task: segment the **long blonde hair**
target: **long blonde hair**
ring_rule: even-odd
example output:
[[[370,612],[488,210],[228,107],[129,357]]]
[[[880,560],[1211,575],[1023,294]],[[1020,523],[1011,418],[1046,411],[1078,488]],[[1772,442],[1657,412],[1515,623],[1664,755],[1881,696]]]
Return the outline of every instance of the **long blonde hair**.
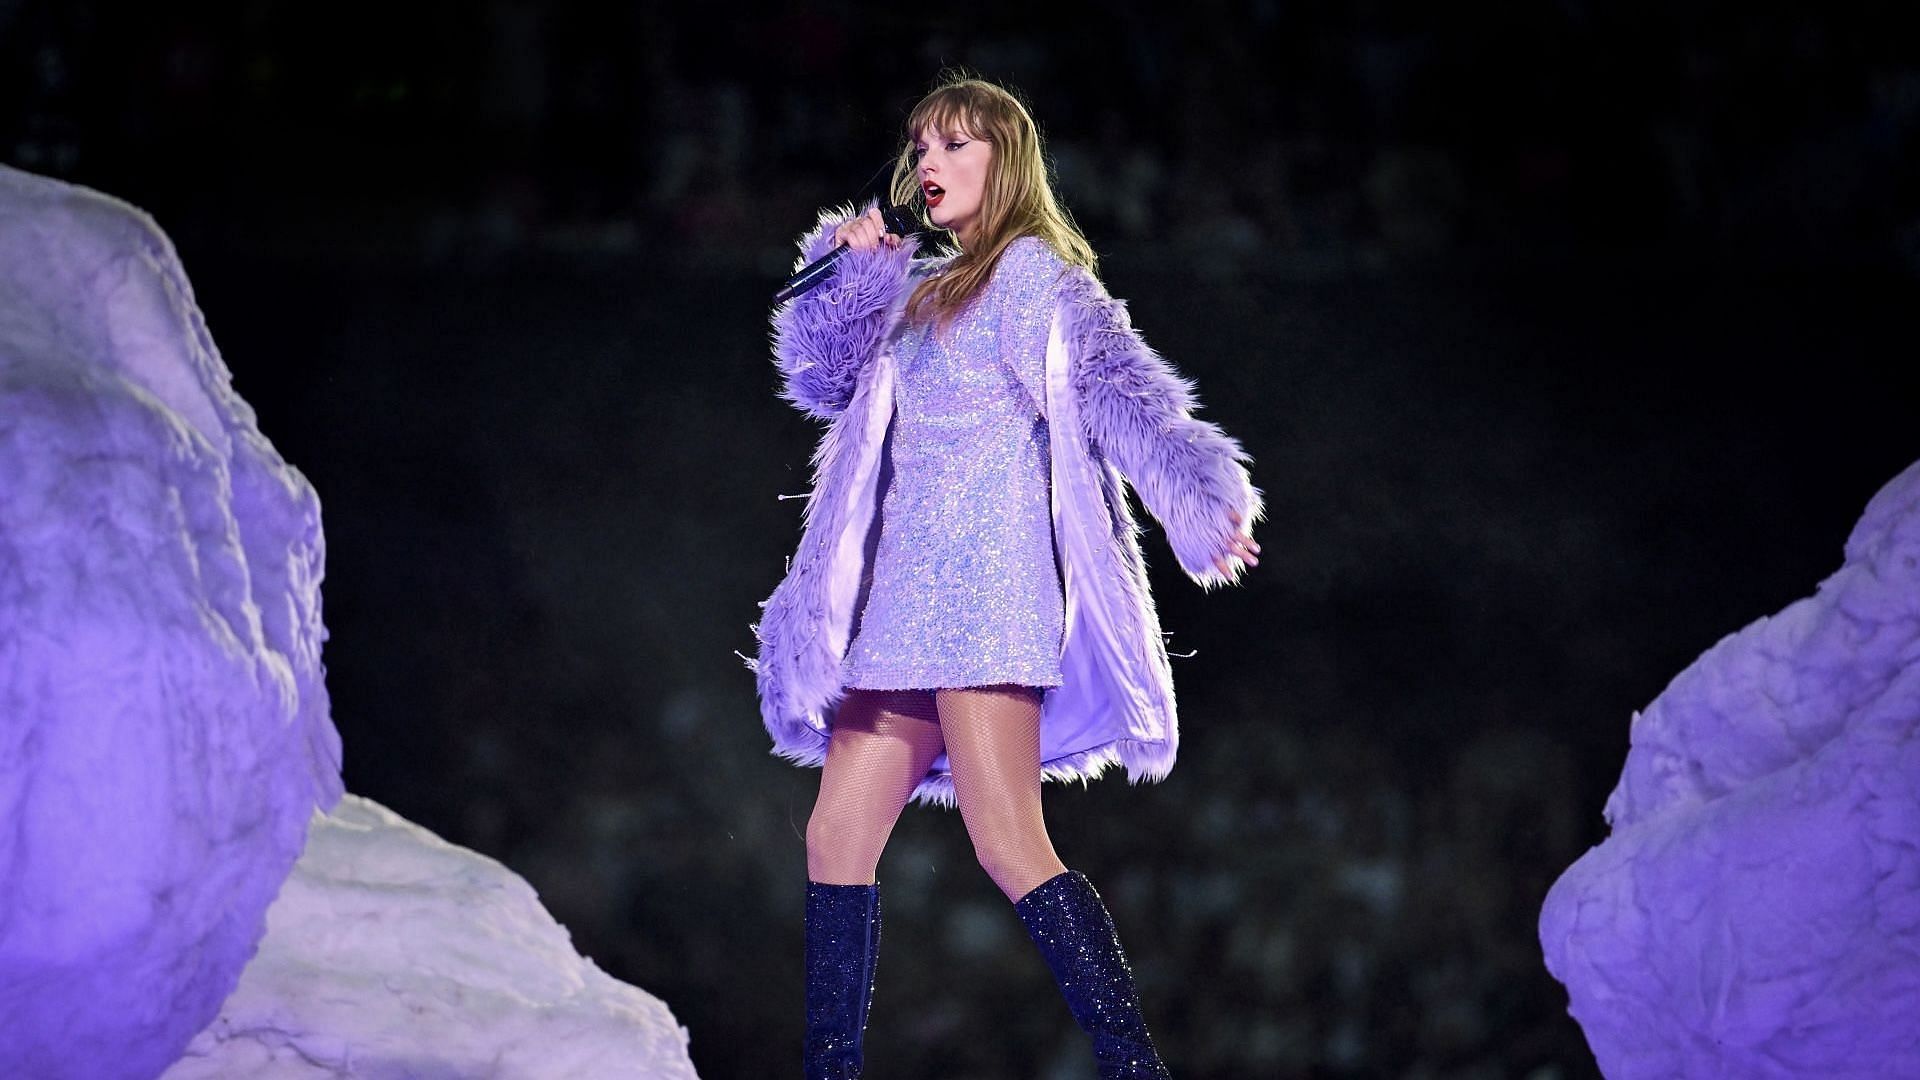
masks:
[[[1010,90],[964,73],[951,73],[913,107],[906,120],[906,140],[897,159],[890,184],[893,204],[915,209],[924,225],[930,228],[913,150],[920,133],[931,126],[938,135],[960,131],[990,144],[991,152],[980,209],[965,246],[942,274],[921,281],[908,300],[905,317],[913,323],[930,318],[942,329],[984,288],[1006,247],[1021,236],[1032,235],[1044,241],[1065,261],[1094,272],[1098,258],[1054,195],[1038,128],[1022,102]]]

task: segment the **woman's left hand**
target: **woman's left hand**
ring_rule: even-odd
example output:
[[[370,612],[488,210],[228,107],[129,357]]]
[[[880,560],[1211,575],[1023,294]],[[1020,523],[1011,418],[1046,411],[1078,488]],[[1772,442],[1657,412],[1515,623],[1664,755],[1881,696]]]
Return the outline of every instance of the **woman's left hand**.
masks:
[[[1241,531],[1229,540],[1229,553],[1216,559],[1215,566],[1223,574],[1232,574],[1230,560],[1237,559],[1245,563],[1248,567],[1257,566],[1260,547],[1253,539],[1249,529],[1243,528],[1243,516],[1235,512],[1231,517],[1232,524]]]

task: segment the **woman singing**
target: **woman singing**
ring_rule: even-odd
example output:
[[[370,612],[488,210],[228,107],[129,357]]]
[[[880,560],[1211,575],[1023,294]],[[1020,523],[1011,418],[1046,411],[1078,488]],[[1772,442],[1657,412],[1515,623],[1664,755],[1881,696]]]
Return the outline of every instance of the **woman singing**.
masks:
[[[911,110],[891,194],[951,238],[954,254],[915,261],[915,241],[884,232],[880,212],[829,211],[801,244],[803,264],[846,244],[832,280],[775,311],[775,350],[787,399],[830,424],[819,449],[801,546],[758,623],[757,689],[776,754],[824,769],[806,835],[806,1077],[857,1078],[880,929],[877,864],[899,814],[910,799],[958,807],[981,865],[1013,904],[1094,1046],[1102,1077],[1165,1077],[1109,914],[1091,884],[1056,856],[1042,814],[1041,779],[1090,779],[1117,762],[1135,779],[1161,779],[1173,765],[1178,736],[1170,672],[1121,477],[1161,523],[1183,570],[1204,588],[1234,582],[1260,551],[1249,532],[1262,510],[1240,446],[1213,425],[1194,419],[1190,386],[1143,343],[1094,275],[1094,254],[1053,196],[1035,122],[1014,95],[988,82],[964,78],[938,87]]]

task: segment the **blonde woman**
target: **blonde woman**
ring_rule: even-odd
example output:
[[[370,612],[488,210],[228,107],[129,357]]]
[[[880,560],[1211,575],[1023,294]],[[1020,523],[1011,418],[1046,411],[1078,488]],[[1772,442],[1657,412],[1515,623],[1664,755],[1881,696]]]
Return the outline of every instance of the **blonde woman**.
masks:
[[[997,85],[966,77],[945,82],[912,108],[892,183],[894,203],[913,207],[951,242],[942,257],[914,259],[917,242],[885,232],[880,212],[829,211],[801,244],[803,264],[845,244],[832,280],[775,311],[775,352],[787,399],[827,422],[800,547],[761,616],[756,669],[764,721],[781,756],[824,769],[806,835],[806,1077],[857,1078],[880,931],[877,861],[908,800],[958,806],[981,864],[1021,917],[1093,1046],[1102,1077],[1165,1077],[1111,920],[1094,887],[1058,859],[1042,816],[1041,779],[1086,779],[1118,763],[1136,780],[1166,776],[1178,745],[1172,682],[1121,478],[1162,524],[1181,567],[1204,588],[1234,582],[1260,552],[1249,531],[1262,512],[1239,444],[1193,416],[1191,387],[1145,345],[1094,275],[1095,257],[1052,193],[1038,129],[1017,97]]]

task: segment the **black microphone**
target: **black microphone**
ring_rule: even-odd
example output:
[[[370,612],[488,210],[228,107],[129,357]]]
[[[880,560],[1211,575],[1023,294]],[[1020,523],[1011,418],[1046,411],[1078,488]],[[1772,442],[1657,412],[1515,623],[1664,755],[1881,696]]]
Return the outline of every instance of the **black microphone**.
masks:
[[[784,303],[816,287],[829,277],[835,262],[850,249],[844,243],[793,275],[773,297],[774,304]],[[918,232],[918,225],[911,213],[903,207],[887,205],[880,208],[886,232],[905,237]]]

